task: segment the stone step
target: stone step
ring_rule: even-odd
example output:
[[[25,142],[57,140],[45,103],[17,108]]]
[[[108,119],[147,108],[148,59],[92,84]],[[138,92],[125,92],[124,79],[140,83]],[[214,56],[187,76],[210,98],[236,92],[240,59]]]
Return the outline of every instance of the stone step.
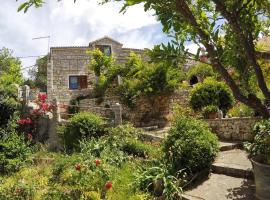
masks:
[[[144,130],[145,131],[154,131],[158,129],[158,126],[150,126],[146,127],[138,127]]]
[[[247,154],[244,150],[238,149],[233,149],[231,150],[225,151],[221,151],[218,155],[215,161],[212,165],[211,168],[213,172],[213,173],[222,174],[235,177],[244,178],[252,178],[253,176],[251,163],[247,156]]]
[[[241,149],[243,148],[243,144],[240,142],[223,141],[222,141],[219,142],[220,151],[226,151],[234,149]]]
[[[255,198],[254,193],[255,195],[255,188],[254,181],[249,179],[239,178],[224,175],[220,174],[210,174],[210,175],[207,180],[201,183],[196,185],[192,188],[189,190],[184,192],[183,199],[188,200],[225,200],[232,199],[237,200],[235,199],[242,200],[254,200]]]

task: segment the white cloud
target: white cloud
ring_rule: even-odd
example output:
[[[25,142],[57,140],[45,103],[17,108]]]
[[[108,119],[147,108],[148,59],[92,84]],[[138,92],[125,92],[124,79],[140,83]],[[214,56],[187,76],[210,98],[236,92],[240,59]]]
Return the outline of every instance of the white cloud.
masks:
[[[186,46],[186,50],[188,50],[188,52],[195,54],[196,54],[199,47],[197,44],[192,43],[187,45]]]

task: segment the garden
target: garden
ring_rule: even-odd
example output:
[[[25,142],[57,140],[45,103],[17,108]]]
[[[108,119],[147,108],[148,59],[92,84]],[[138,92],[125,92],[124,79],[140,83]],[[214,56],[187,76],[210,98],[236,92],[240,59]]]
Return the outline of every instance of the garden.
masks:
[[[6,114],[7,120],[1,124],[0,157],[1,155],[0,170],[1,176],[0,199],[87,199],[91,200],[106,199],[153,199],[157,198],[168,199],[180,199],[185,187],[189,186],[202,171],[208,170],[218,151],[218,140],[205,123],[196,119],[179,113],[175,115],[175,120],[167,138],[163,143],[156,143],[145,141],[144,137],[144,131],[134,127],[128,123],[114,127],[109,127],[101,117],[93,113],[85,112],[78,112],[70,118],[67,123],[59,125],[57,131],[61,140],[61,151],[55,152],[48,150],[42,138],[38,137],[36,130],[37,119],[51,111],[52,106],[46,101],[47,95],[39,94],[37,102],[39,107],[27,112],[18,103]],[[8,109],[6,104],[1,104],[1,109]]]

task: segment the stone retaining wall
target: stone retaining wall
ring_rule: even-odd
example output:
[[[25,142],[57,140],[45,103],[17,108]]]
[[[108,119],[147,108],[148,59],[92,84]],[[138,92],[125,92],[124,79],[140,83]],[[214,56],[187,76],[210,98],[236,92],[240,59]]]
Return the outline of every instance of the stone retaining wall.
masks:
[[[245,141],[252,140],[253,137],[252,134],[253,127],[256,122],[260,120],[259,118],[225,118],[221,119],[209,119],[205,120],[216,134],[217,134],[219,138],[226,140],[241,141]]]

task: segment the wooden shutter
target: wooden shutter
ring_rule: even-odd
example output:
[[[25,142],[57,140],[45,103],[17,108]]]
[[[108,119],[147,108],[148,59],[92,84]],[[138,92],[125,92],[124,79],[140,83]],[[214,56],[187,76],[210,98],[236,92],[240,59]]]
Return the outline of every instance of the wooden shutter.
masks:
[[[80,76],[80,88],[82,89],[87,88],[88,84],[87,83],[87,76]]]

